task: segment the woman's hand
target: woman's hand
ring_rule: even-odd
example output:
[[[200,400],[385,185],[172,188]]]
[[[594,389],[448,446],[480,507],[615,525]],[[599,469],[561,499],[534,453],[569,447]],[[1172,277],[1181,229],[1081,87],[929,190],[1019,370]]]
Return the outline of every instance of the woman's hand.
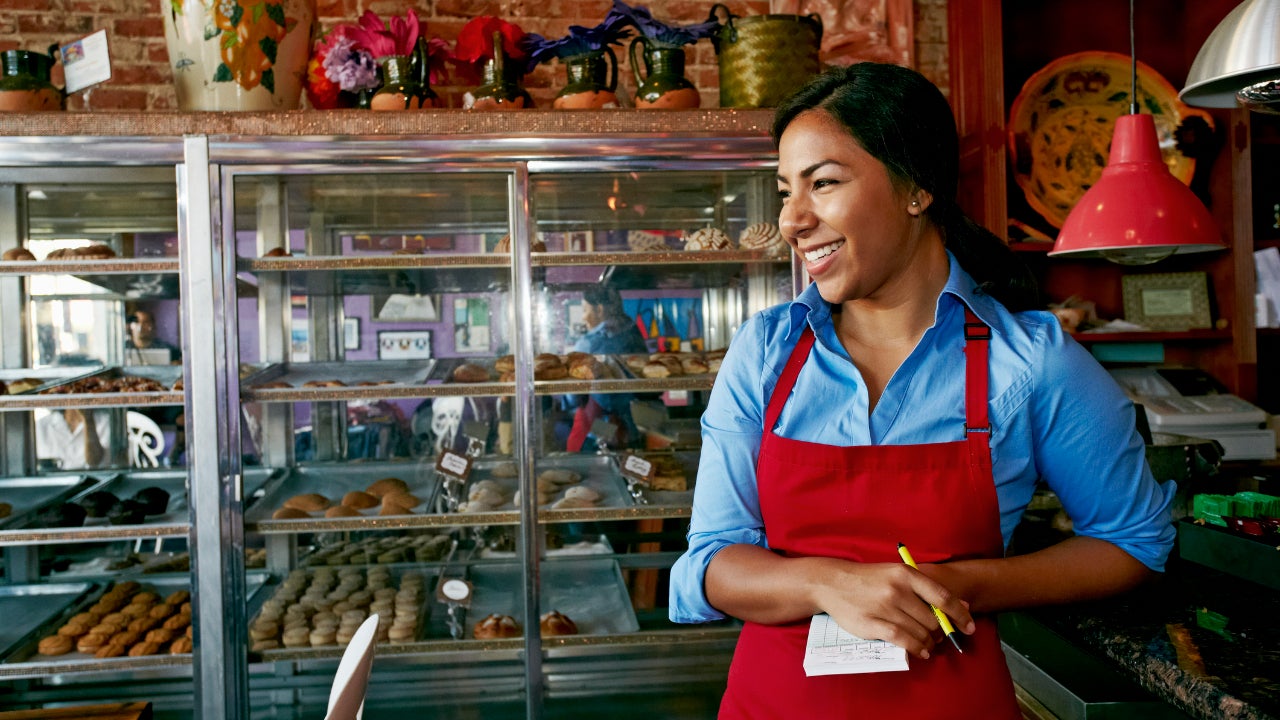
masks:
[[[812,591],[815,605],[830,615],[841,627],[858,636],[884,640],[904,648],[912,655],[927,659],[936,644],[945,640],[939,622],[929,605],[936,606],[948,616],[957,630],[966,634],[973,634],[975,627],[967,605],[948,588],[918,571],[900,563],[860,563],[823,558],[813,560],[818,567]]]
[[[927,658],[936,643],[942,640],[941,628],[928,603],[932,603],[949,616],[956,629],[966,634],[974,633],[974,624],[966,603],[950,588],[899,562],[866,564],[831,558],[786,558],[754,545],[734,545],[717,552],[709,566],[704,584],[709,602],[719,610],[740,619],[767,624],[795,622],[826,611],[844,629],[859,636],[880,639],[899,645],[918,657]]]

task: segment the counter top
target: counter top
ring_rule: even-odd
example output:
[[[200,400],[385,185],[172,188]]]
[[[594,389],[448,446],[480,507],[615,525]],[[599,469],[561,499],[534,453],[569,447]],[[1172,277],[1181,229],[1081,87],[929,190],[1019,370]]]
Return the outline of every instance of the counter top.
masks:
[[[1191,716],[1208,720],[1263,720],[1280,718],[1280,607],[1280,593],[1205,567],[1173,558],[1165,575],[1150,585],[1117,598],[1068,606],[1037,609],[1031,615],[1073,643],[1118,664],[1134,682]],[[1197,612],[1206,610],[1226,617],[1226,626],[1221,633],[1198,624]]]

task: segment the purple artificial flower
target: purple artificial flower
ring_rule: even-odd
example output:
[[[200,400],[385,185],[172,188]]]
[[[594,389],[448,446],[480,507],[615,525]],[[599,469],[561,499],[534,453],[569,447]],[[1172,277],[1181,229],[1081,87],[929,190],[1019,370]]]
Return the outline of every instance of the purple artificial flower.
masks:
[[[655,19],[647,7],[641,6],[631,7],[621,0],[615,0],[607,18],[621,16],[630,22],[643,36],[660,44],[676,47],[694,43],[702,38],[711,37],[720,26],[719,21],[713,18],[705,22],[681,27],[664,23]]]
[[[366,50],[355,47],[355,40],[346,36],[337,38],[324,59],[323,64],[326,77],[346,92],[356,92],[377,87],[378,83],[376,62],[371,53]]]

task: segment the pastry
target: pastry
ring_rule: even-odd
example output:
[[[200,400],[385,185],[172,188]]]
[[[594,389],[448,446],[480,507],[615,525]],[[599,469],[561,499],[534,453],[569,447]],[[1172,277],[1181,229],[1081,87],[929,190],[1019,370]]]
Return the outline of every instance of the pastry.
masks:
[[[553,380],[562,379],[568,376],[568,370],[564,365],[559,356],[550,354],[540,354],[535,358],[534,367],[534,375],[536,380]]]
[[[680,358],[682,369],[685,374],[701,374],[709,372],[709,366],[703,359],[695,355],[685,355]]]
[[[163,623],[162,628],[169,630],[176,631],[185,629],[190,623],[191,619],[190,615],[177,614],[169,618]]]
[[[384,496],[382,500],[383,504],[393,504],[408,508],[415,507],[421,503],[419,498],[407,492],[394,492]]]
[[[329,518],[356,517],[360,517],[361,513],[353,507],[346,505],[336,505],[327,509],[324,514],[324,517]]]
[[[518,468],[514,462],[505,461],[494,466],[490,473],[491,477],[498,478],[508,479],[518,477]]]
[[[95,658],[103,659],[107,658],[118,657],[124,655],[128,646],[124,645],[120,645],[113,643],[109,643],[100,647],[94,654]]]
[[[540,633],[543,637],[554,636],[573,635],[578,633],[578,629],[575,623],[566,616],[554,610],[543,614],[540,618]]]
[[[76,622],[81,623],[96,624],[103,619],[99,614],[91,612],[83,612],[77,614],[68,620],[68,622]]]
[[[340,380],[334,379],[330,379],[328,380],[318,380],[308,381],[303,383],[303,388],[317,388],[340,387],[344,387],[347,385]]]
[[[136,618],[128,624],[127,629],[136,632],[146,632],[160,624],[160,621],[145,615]]]
[[[171,605],[181,606],[187,603],[190,597],[190,592],[186,590],[176,590],[164,599],[164,603]]]
[[[596,502],[581,498],[576,498],[564,497],[552,504],[550,509],[558,510],[591,508],[598,507]]]
[[[254,385],[253,389],[257,390],[264,389],[280,389],[293,388],[288,382],[276,380],[278,381],[270,381]]]
[[[76,644],[76,651],[85,654],[93,654],[100,647],[108,642],[110,636],[102,633],[91,632],[86,634],[79,639]]]
[[[3,260],[8,261],[32,261],[36,260],[35,256],[28,250],[23,247],[16,247],[6,250],[3,254]]]
[[[302,647],[310,645],[310,631],[305,625],[297,627],[293,627],[285,630],[281,639],[285,647]]]
[[[322,647],[336,644],[336,629],[332,626],[322,626],[311,631],[309,635],[309,642],[312,647]]]
[[[268,650],[278,649],[280,645],[278,641],[274,639],[255,641],[249,647],[251,652],[262,652]]]
[[[495,613],[489,615],[474,625],[473,630],[473,636],[477,639],[489,639],[518,637],[522,635],[522,628],[516,620],[508,615],[500,615]]]
[[[162,488],[151,486],[139,490],[132,499],[141,504],[146,515],[157,515],[162,514],[167,510],[170,494]]]
[[[37,515],[35,522],[36,527],[55,528],[82,527],[87,513],[82,506],[71,503],[60,503],[44,510]]]
[[[484,367],[471,363],[464,363],[457,366],[451,374],[453,381],[470,383],[479,382],[488,382],[491,378],[489,371]]]
[[[310,514],[304,511],[294,508],[286,507],[282,507],[273,512],[272,518],[277,520],[298,519],[310,518]]]
[[[144,640],[144,641],[134,644],[129,650],[127,654],[131,657],[138,657],[157,654],[160,652],[161,644],[154,642]]]
[[[73,640],[69,637],[55,634],[44,638],[38,643],[38,650],[39,654],[51,656],[66,654],[72,650],[73,644]]]
[[[389,642],[396,643],[411,642],[415,639],[417,630],[416,626],[408,625],[393,625],[389,628],[388,636]]]
[[[777,226],[772,223],[760,222],[749,226],[743,230],[739,237],[739,246],[745,250],[761,251],[767,258],[786,259],[790,254],[790,247],[782,236]]]
[[[142,633],[128,630],[124,630],[111,636],[108,644],[120,646],[126,648],[138,642],[142,637]]]
[[[118,501],[106,514],[110,524],[115,525],[135,525],[144,522],[146,514],[144,505],[135,500]]]
[[[95,491],[80,499],[78,502],[86,511],[87,517],[92,518],[97,518],[106,517],[108,512],[116,505],[120,502],[119,498],[112,493],[105,491]]]
[[[361,491],[352,491],[345,494],[341,502],[341,505],[359,510],[375,507],[379,504],[379,498],[372,494]]]
[[[164,620],[176,613],[176,606],[161,603],[152,607],[148,615],[151,619],[160,620]]]
[[[392,477],[387,477],[376,481],[366,488],[366,492],[376,497],[381,498],[388,494],[396,492],[407,492],[409,489],[407,484],[401,479]]]
[[[586,380],[607,378],[612,377],[608,367],[591,356],[588,360],[574,364],[569,366],[569,375],[576,379],[586,379]]]
[[[61,627],[57,632],[58,635],[74,638],[77,638],[89,632],[90,626],[83,623],[68,622]]]
[[[537,477],[537,481],[549,483],[553,485],[560,486],[572,484],[579,482],[582,476],[578,473],[573,471],[557,468],[553,468],[542,471]]]
[[[169,643],[174,637],[174,631],[163,628],[157,628],[148,632],[145,638],[145,642],[153,642],[159,644]]]
[[[384,501],[378,514],[383,516],[404,515],[408,515],[413,514],[411,508],[391,502]]]
[[[513,355],[505,355],[496,359],[494,366],[497,372],[502,373],[513,372],[515,368],[515,360]]]
[[[511,246],[511,239],[509,234],[503,236],[494,247],[494,253],[509,253]],[[547,249],[544,241],[540,239],[534,239],[530,245],[531,252],[546,252]]]
[[[655,355],[643,366],[642,375],[648,378],[660,378],[684,375],[683,366],[679,359],[670,355]]]
[[[583,485],[578,485],[567,489],[564,494],[565,499],[571,499],[578,500],[594,504],[598,503],[602,498],[601,493],[590,487]]]
[[[276,247],[266,251],[263,255],[263,257],[291,257],[291,253],[283,247]]]
[[[322,495],[315,493],[306,493],[293,496],[284,501],[283,507],[296,509],[308,512],[321,511],[327,509],[331,504],[328,498]]]
[[[192,652],[193,648],[193,642],[191,638],[185,637],[179,637],[172,642],[169,648],[169,654],[183,654]]]
[[[716,228],[707,227],[698,230],[686,236],[683,247],[687,251],[721,251],[734,249],[733,243],[727,234]]]

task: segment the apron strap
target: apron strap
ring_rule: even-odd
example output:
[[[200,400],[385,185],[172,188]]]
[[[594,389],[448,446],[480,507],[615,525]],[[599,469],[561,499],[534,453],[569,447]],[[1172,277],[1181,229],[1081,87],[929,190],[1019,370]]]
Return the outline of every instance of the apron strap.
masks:
[[[965,306],[965,321],[964,326],[966,366],[966,387],[965,391],[966,413],[966,436],[972,462],[987,467],[990,463],[990,436],[991,430],[988,411],[989,370],[988,366],[989,344],[991,336],[991,329],[977,317],[969,307]]]
[[[807,323],[785,366],[772,393],[767,407],[763,431],[765,436],[770,436],[785,404],[790,395],[800,371],[807,359],[815,340],[814,332]]]

